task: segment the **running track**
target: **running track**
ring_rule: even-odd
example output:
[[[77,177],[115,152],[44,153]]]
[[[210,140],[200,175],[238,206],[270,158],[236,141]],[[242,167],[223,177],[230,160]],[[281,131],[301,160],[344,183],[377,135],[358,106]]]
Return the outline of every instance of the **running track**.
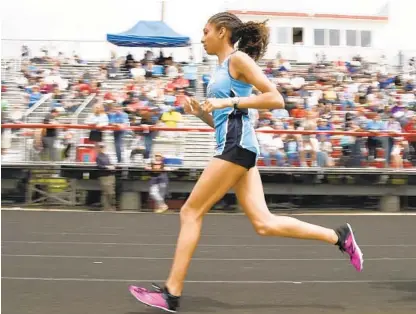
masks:
[[[182,313],[219,313],[223,314],[242,313],[294,313],[298,314],[331,313],[365,314],[382,313],[407,314],[414,313],[416,308],[416,216],[302,216],[298,218],[332,227],[349,220],[355,230],[366,259],[363,273],[356,273],[336,247],[313,242],[275,238],[260,238],[254,232],[245,216],[212,214],[206,217],[202,238],[187,278],[181,309]],[[124,213],[12,211],[2,210],[2,313],[7,314],[130,314],[161,313],[137,303],[127,290],[129,284],[136,283],[149,287],[152,281],[161,282],[167,277],[178,229],[178,215],[132,214]]]

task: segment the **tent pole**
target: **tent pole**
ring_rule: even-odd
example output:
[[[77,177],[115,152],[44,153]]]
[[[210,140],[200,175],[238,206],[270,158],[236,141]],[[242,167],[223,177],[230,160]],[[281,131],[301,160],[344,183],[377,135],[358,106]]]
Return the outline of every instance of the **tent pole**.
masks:
[[[164,22],[165,16],[165,2],[164,0],[160,1],[162,2],[161,5],[162,5],[161,8],[161,21]]]

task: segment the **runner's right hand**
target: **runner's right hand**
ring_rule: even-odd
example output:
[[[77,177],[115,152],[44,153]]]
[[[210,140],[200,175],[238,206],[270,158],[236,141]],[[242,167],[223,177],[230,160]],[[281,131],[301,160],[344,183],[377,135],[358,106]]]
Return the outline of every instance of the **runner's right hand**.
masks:
[[[186,114],[190,114],[196,116],[200,115],[202,112],[202,110],[199,103],[195,98],[191,97],[186,97],[185,100],[184,110]]]

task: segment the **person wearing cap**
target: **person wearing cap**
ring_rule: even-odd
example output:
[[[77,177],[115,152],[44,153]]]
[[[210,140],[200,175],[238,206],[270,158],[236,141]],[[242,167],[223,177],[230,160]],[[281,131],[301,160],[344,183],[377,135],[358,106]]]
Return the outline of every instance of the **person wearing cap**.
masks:
[[[108,155],[105,151],[105,144],[101,142],[96,145],[98,152],[96,159],[96,165],[99,170],[98,174],[101,190],[101,203],[105,211],[114,211],[115,195],[115,176],[114,172],[115,168],[112,164]]]

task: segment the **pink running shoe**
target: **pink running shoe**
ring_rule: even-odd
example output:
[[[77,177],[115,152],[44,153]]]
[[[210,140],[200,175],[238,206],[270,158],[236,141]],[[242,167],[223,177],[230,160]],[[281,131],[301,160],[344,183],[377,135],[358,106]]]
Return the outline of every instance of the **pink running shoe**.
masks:
[[[130,293],[140,302],[148,306],[161,309],[162,310],[173,313],[176,313],[176,310],[179,306],[179,297],[177,297],[170,295],[166,288],[162,288],[154,284],[153,285],[154,291],[145,288],[134,286],[130,286],[129,289]]]
[[[362,252],[357,243],[355,239],[353,231],[349,223],[340,227],[335,230],[339,238],[337,244],[342,252],[346,252],[349,255],[351,263],[356,270],[360,272],[363,270],[363,256]]]

